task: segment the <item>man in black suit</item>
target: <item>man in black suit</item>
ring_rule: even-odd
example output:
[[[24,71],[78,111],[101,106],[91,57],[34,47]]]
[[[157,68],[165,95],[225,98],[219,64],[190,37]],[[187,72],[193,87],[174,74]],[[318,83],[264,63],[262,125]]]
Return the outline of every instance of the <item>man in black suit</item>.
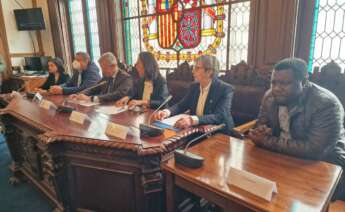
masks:
[[[91,61],[89,54],[84,52],[77,52],[75,56],[75,60],[74,60],[72,65],[74,70],[75,70],[71,79],[64,84],[60,85],[55,85],[50,87],[49,92],[52,94],[59,94],[68,95],[80,92],[81,91],[96,84],[100,79],[100,73],[99,69],[95,63]]]
[[[230,85],[218,79],[217,76],[219,69],[219,62],[215,56],[207,55],[199,56],[195,61],[195,65],[193,69],[193,75],[197,83],[192,84],[188,92],[181,101],[168,109],[162,110],[153,115],[153,120],[161,120],[170,116],[182,113],[189,110],[190,115],[185,115],[175,123],[175,127],[180,128],[188,128],[195,125],[214,124],[226,123],[226,128],[222,131],[229,135],[234,125],[230,110],[231,112],[231,103],[233,95],[233,90]]]
[[[85,94],[81,94],[71,95],[70,98],[95,102],[103,102],[116,101],[125,96],[129,95],[131,91],[132,87],[132,80],[129,74],[122,70],[118,69],[116,57],[110,52],[104,54],[99,58],[99,63],[102,69],[103,77],[98,83],[103,85],[97,86],[97,85],[92,89],[85,92]],[[104,80],[106,83],[102,84]]]

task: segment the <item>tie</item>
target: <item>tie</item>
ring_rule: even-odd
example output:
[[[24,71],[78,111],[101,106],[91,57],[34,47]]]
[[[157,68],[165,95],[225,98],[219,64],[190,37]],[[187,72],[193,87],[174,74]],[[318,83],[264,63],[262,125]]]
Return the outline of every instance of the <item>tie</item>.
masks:
[[[112,91],[114,80],[115,79],[111,77],[107,79],[107,89],[105,90],[105,94],[110,93]]]

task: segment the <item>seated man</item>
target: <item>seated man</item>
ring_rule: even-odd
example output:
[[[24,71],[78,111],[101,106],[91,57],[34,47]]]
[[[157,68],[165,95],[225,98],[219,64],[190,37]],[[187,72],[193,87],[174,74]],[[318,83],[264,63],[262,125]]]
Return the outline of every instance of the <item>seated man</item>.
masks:
[[[88,91],[84,94],[79,94],[71,95],[71,99],[72,98],[79,100],[83,100],[97,102],[117,101],[123,97],[129,95],[131,91],[132,87],[132,79],[130,75],[124,71],[120,69],[118,69],[116,57],[110,52],[104,54],[99,58],[99,63],[101,67],[103,75],[102,80],[98,84],[103,83],[101,82],[106,81],[106,83],[100,86],[96,86]]]
[[[218,79],[217,76],[219,69],[219,62],[215,56],[203,55],[196,59],[193,71],[193,75],[197,83],[192,84],[188,92],[180,102],[168,109],[160,111],[153,115],[153,119],[161,120],[170,116],[182,113],[189,110],[191,115],[186,115],[175,123],[175,127],[180,128],[186,128],[200,124],[202,125],[207,124],[227,124],[223,131],[223,132],[229,134],[234,126],[233,120],[230,112],[231,110],[231,103],[233,95],[233,90],[230,85]]]
[[[71,79],[64,84],[59,86],[60,85],[51,86],[49,90],[50,93],[55,94],[62,94],[67,95],[77,93],[83,90],[96,84],[100,79],[100,74],[99,69],[95,63],[90,61],[90,57],[87,53],[83,52],[78,52],[75,56],[75,60],[74,60],[72,65],[75,70]]]
[[[274,151],[308,159],[327,161],[345,167],[345,142],[343,120],[344,122],[344,110],[342,105],[336,96],[329,91],[307,80],[308,73],[306,64],[303,60],[295,58],[289,58],[281,61],[276,64],[273,71],[271,81],[271,88],[265,95],[263,99],[258,119],[256,128],[252,129],[249,134],[250,139],[258,146]],[[337,198],[342,195],[340,189],[337,192]],[[340,183],[338,187],[345,186]]]

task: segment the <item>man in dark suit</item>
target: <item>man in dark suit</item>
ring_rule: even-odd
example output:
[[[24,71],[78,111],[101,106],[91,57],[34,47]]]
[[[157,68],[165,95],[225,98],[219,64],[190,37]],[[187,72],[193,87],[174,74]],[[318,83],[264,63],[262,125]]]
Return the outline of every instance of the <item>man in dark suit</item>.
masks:
[[[62,94],[67,95],[77,93],[83,90],[96,84],[100,79],[100,73],[99,69],[95,63],[91,62],[89,54],[88,54],[84,52],[78,52],[75,56],[75,60],[74,60],[72,65],[74,70],[76,70],[73,75],[71,79],[66,83],[62,85],[58,86],[51,86],[49,90],[50,93],[55,94]]]
[[[153,120],[161,120],[170,116],[185,112],[189,109],[190,115],[186,115],[180,119],[175,123],[175,127],[180,128],[187,128],[196,125],[203,124],[217,124],[226,123],[226,128],[222,131],[229,135],[234,125],[230,110],[231,112],[231,103],[233,95],[233,90],[230,85],[218,79],[217,76],[219,69],[219,62],[215,56],[203,55],[195,60],[195,65],[193,69],[193,75],[197,83],[192,84],[188,92],[181,101],[168,109],[162,110],[153,115]]]
[[[99,63],[102,70],[103,78],[97,83],[101,85],[89,90],[84,94],[71,95],[70,97],[74,99],[81,100],[96,102],[103,102],[116,101],[125,96],[129,95],[131,91],[132,87],[132,80],[130,75],[124,71],[120,69],[118,69],[116,57],[110,52],[104,54],[99,58]],[[105,81],[107,83],[102,83]]]

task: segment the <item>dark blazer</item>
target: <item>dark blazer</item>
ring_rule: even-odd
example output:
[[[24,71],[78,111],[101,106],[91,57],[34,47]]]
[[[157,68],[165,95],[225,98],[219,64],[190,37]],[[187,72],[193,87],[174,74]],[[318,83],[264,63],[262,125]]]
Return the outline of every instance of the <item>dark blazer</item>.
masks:
[[[132,87],[132,79],[130,75],[124,71],[119,69],[118,68],[118,73],[117,73],[114,81],[112,87],[111,86],[109,93],[108,91],[108,87],[109,79],[112,80],[114,79],[112,78],[103,77],[99,82],[99,83],[103,81],[108,81],[108,83],[98,87],[96,87],[85,93],[87,95],[92,96],[96,96],[99,98],[100,102],[115,101],[116,101],[125,96],[126,96],[130,95]]]
[[[233,90],[232,86],[216,78],[213,79],[205,104],[204,115],[199,117],[199,124],[220,124],[225,123],[226,127],[224,128],[223,133],[230,134],[234,124],[231,114],[231,106],[233,94]],[[200,92],[200,83],[193,83],[190,88],[188,92],[180,102],[169,108],[171,115],[175,115],[190,110],[190,115],[195,115],[199,96]]]
[[[49,74],[47,79],[44,84],[39,88],[46,90],[47,90],[51,87],[50,86],[56,85],[60,85],[66,83],[69,79],[69,75],[65,73],[60,73],[59,77],[57,81],[55,81],[55,75],[53,74]]]
[[[166,81],[164,78],[159,77],[152,81],[153,85],[153,91],[150,97],[150,108],[155,108],[159,107],[169,95],[169,94]],[[144,88],[145,79],[143,78],[142,78],[136,82],[137,83],[133,85],[132,96],[131,94],[130,99],[142,99]]]
[[[82,71],[81,81],[82,81],[79,87],[78,86],[78,80],[79,72],[77,71],[74,72],[72,77],[68,82],[63,85],[62,86],[63,90],[63,94],[66,95],[77,93],[85,89],[94,85],[101,79],[100,75],[100,71],[96,64],[94,62],[90,62],[85,70]]]

